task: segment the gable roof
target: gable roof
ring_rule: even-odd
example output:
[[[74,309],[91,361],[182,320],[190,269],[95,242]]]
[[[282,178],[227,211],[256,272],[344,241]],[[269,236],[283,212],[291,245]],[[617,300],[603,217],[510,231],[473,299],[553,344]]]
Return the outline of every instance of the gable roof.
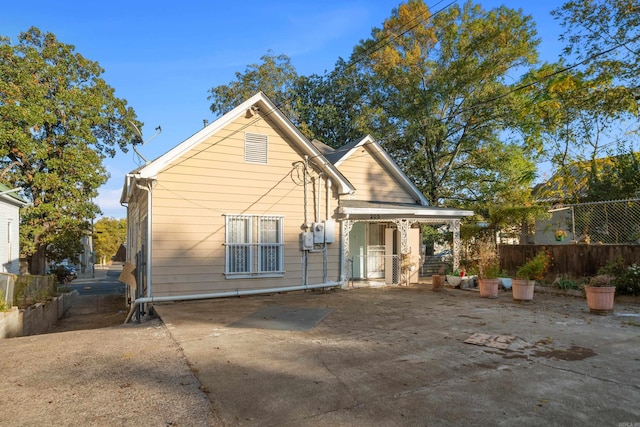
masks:
[[[359,141],[355,141],[351,143],[332,151],[327,150],[328,146],[318,141],[314,141],[314,144],[322,150],[326,151],[325,156],[334,166],[338,167],[361,147],[367,146],[373,158],[377,160],[391,175],[420,205],[426,206],[430,204],[423,194],[398,166],[395,162],[389,155],[371,135],[368,135]]]
[[[271,100],[263,92],[259,92],[239,105],[158,158],[132,172],[143,179],[154,179],[159,172],[183,155],[233,122],[240,117],[256,111],[263,117],[268,116],[289,139],[319,168],[337,185],[340,194],[352,193],[355,189],[349,182],[322,154],[291,122]]]

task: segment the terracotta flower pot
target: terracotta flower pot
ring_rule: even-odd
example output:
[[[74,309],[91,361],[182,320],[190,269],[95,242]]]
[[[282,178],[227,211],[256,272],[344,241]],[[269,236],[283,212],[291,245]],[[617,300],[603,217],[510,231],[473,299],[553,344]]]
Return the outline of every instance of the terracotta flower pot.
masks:
[[[512,279],[512,291],[513,299],[517,301],[530,301],[533,299],[535,284],[535,280],[521,279]]]
[[[432,290],[435,291],[441,291],[444,287],[445,276],[443,275],[432,275]]]
[[[591,313],[598,314],[608,314],[613,312],[614,299],[616,287],[612,286],[602,287],[585,286],[585,291],[588,307]]]
[[[499,279],[495,278],[496,279],[484,279],[480,278],[479,283],[480,297],[487,298],[497,298],[498,295]]]

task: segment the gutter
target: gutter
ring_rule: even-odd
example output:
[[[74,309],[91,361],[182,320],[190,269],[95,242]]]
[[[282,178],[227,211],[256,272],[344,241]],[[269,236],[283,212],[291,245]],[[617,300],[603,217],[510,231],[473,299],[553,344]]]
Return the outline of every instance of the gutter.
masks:
[[[342,287],[342,282],[328,282],[314,285],[304,285],[248,290],[241,290],[223,291],[214,293],[166,296],[155,297],[151,296],[136,299],[131,305],[130,310],[124,323],[129,323],[137,305],[148,303],[170,302],[194,300],[211,299],[230,297],[236,297],[272,293],[295,291],[322,288]]]

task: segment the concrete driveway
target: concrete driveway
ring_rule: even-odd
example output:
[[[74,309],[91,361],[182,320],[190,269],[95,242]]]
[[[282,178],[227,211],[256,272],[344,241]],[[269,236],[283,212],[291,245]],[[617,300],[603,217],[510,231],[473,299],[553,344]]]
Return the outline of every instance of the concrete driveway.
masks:
[[[475,292],[449,289],[434,293],[428,285],[324,292],[319,291],[156,305],[157,312],[182,350],[222,420],[228,425],[300,426],[305,425],[396,426],[484,425],[551,426],[640,426],[640,305],[616,303],[616,315],[602,316],[589,314],[584,298],[553,295],[537,291],[532,303],[516,303],[509,292],[502,292],[497,299],[483,299]],[[315,309],[324,315],[313,329],[290,328],[263,315],[264,309],[279,310]],[[473,335],[477,344],[465,343]],[[282,329],[265,329],[271,325]]]

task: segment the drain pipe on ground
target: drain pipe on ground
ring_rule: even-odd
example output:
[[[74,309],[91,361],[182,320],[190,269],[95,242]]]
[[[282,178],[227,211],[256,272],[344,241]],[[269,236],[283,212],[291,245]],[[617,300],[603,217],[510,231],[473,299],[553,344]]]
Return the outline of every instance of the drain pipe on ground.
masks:
[[[195,300],[245,296],[272,293],[295,291],[323,288],[343,287],[341,282],[327,282],[322,284],[293,286],[262,289],[248,290],[242,290],[224,291],[213,293],[203,294],[183,295],[137,298],[132,304],[128,315],[124,323],[129,323],[137,305],[147,303],[169,302]]]

